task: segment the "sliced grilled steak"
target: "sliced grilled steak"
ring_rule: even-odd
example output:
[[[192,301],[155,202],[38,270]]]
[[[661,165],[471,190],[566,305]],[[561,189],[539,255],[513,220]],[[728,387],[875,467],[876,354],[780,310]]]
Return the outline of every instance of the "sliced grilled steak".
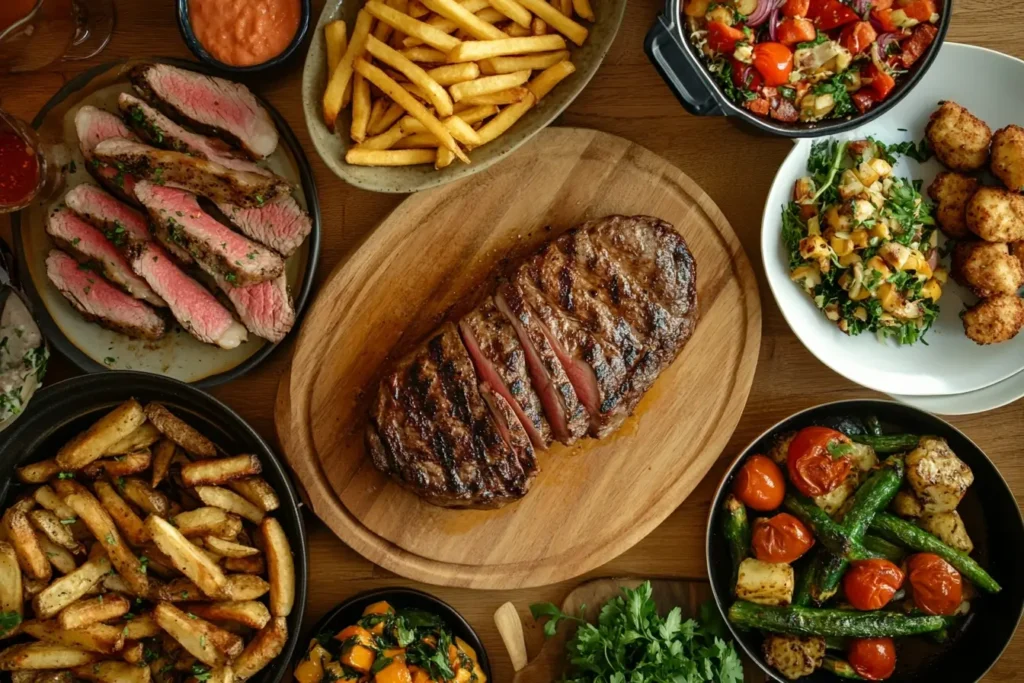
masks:
[[[454,325],[447,323],[424,344],[399,362],[394,370],[383,379],[371,412],[372,423],[367,432],[367,443],[375,465],[398,482],[434,504],[448,507],[487,508],[499,507],[524,496],[536,471],[532,468],[524,471],[522,460],[504,438],[480,392],[472,363]],[[530,443],[517,420],[508,425],[508,429],[520,443]],[[491,394],[492,401],[504,402],[498,394]]]
[[[254,158],[263,158],[273,153],[278,143],[278,132],[269,114],[259,103],[251,91],[241,84],[163,64],[147,64],[134,67],[129,73],[129,78],[136,89],[176,121],[207,134],[218,136],[243,149]]]
[[[459,324],[460,332],[481,381],[489,385],[506,400],[525,429],[535,447],[543,449],[549,447],[551,440],[551,428],[543,413],[541,400],[530,381],[525,352],[511,322],[498,310],[493,297],[489,297],[486,301],[462,319]]]
[[[495,297],[496,306],[511,322],[525,352],[528,370],[535,390],[538,394],[555,438],[566,445],[570,445],[586,434],[588,426],[587,413],[554,350],[545,328],[525,302],[519,290],[506,284],[501,287]]]
[[[296,315],[292,300],[288,293],[286,275],[283,274],[276,279],[247,287],[234,287],[221,276],[215,279],[233,305],[240,320],[251,333],[274,343],[281,341],[294,326]]]
[[[167,303],[176,320],[195,337],[201,341],[217,345],[225,349],[233,349],[248,338],[246,330],[216,298],[199,283],[190,277],[175,264],[166,251],[154,242],[148,242],[131,246],[131,262],[133,270],[145,280]]]
[[[244,234],[286,257],[291,255],[302,243],[312,230],[312,222],[310,216],[303,210],[292,196],[288,195],[257,208],[245,208],[223,203],[217,206],[231,222]]]
[[[290,191],[288,186],[279,179],[262,175],[232,170],[213,162],[188,156],[179,152],[156,149],[143,144],[123,139],[111,139],[99,143],[93,151],[94,156],[101,161],[115,166],[142,179],[150,180],[157,183],[173,185],[218,202],[232,203],[245,207],[258,207]]]
[[[76,186],[65,194],[64,201],[71,210],[100,230],[115,246],[124,251],[130,243],[150,241],[151,236],[145,215],[126,205],[95,185],[84,183]]]
[[[137,178],[113,165],[102,162],[94,157],[95,147],[104,140],[113,139],[137,139],[118,117],[113,114],[87,104],[79,109],[75,117],[75,126],[80,148],[88,170],[98,182],[118,197],[126,201],[134,202],[134,185]]]
[[[154,225],[154,233],[161,243],[175,245],[185,250],[211,275],[224,277],[228,283],[238,286],[249,286],[277,278],[284,272],[284,261],[278,254],[241,236],[203,211],[193,195],[183,190],[153,184],[147,181],[139,181],[135,194],[149,213]]]
[[[104,276],[133,297],[159,307],[166,306],[165,302],[148,286],[146,282],[135,274],[122,254],[99,230],[80,218],[68,208],[58,208],[48,216],[46,231],[65,251],[75,255],[82,264],[91,261],[97,262]]]
[[[142,100],[128,93],[121,93],[118,102],[125,122],[142,139],[154,146],[179,152],[212,161],[230,169],[270,176],[271,172],[236,153],[223,141],[194,133],[184,128]]]
[[[146,304],[126,294],[89,270],[83,269],[77,261],[63,252],[56,250],[51,250],[46,260],[47,276],[67,300],[87,319],[109,329],[132,337],[151,340],[160,338],[165,333],[165,324],[162,318]]]

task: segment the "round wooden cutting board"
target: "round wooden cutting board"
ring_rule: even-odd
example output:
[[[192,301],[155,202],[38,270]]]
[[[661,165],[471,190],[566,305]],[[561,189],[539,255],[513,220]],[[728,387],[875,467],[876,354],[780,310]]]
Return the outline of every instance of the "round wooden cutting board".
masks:
[[[327,280],[302,327],[289,373],[281,380],[275,423],[287,460],[306,491],[313,510],[346,543],[372,561],[403,576],[429,583],[495,589],[543,585],[577,576],[613,558],[643,538],[685,499],[721,452],[741,415],[753,378],[760,342],[761,317],[755,277],[738,241],[721,212],[690,178],[651,152],[620,138],[591,130],[553,128],[496,167],[471,178],[407,198]],[[370,399],[385,365],[422,341],[444,318],[457,318],[491,290],[500,271],[541,244],[584,220],[615,214],[648,214],[671,222],[685,239],[696,259],[700,321],[691,340],[617,433],[601,441],[586,439],[571,448],[557,447],[539,456],[541,471],[525,499],[497,511],[449,510],[429,505],[380,474],[366,457],[363,436]]]

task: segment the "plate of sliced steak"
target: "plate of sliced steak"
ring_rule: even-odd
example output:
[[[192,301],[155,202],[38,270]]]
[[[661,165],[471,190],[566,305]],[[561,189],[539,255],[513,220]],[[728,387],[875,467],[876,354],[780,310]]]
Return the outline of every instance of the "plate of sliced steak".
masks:
[[[760,343],[760,302],[753,272],[735,233],[707,195],[675,166],[626,140],[591,130],[554,128],[493,169],[465,181],[409,197],[330,275],[306,319],[277,400],[276,429],[287,459],[308,492],[314,511],[349,545],[372,561],[414,580],[487,589],[511,589],[566,580],[605,564],[643,538],[684,502],[725,448],[738,422],[753,380]]]
[[[27,292],[46,337],[82,370],[133,369],[165,375],[207,387],[232,379],[258,365],[295,327],[311,292],[319,251],[319,211],[314,180],[303,150],[286,123],[274,109],[245,86],[212,76],[207,67],[177,59],[108,64],[66,84],[32,122],[49,139],[63,138],[72,158],[65,168],[65,196],[47,205],[35,205],[14,217],[15,245]],[[67,270],[67,258],[78,264],[81,276]]]

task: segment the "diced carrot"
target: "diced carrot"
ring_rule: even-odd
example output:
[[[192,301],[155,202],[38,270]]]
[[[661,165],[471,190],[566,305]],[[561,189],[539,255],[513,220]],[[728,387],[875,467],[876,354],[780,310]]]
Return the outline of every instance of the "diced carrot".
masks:
[[[375,674],[375,683],[414,683],[410,672],[404,661],[394,660]]]
[[[389,614],[394,613],[394,610],[388,602],[384,601],[380,601],[369,605],[363,610],[363,616],[366,616],[380,614]]]

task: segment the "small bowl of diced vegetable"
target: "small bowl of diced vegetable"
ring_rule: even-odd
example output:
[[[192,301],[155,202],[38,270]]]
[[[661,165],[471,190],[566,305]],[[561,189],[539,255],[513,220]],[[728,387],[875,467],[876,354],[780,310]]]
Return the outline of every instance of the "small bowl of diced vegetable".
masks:
[[[773,680],[834,681],[839,679],[905,681],[937,680],[967,683],[978,680],[994,665],[1013,636],[1024,609],[1024,583],[1015,579],[1024,572],[1024,521],[1012,493],[992,462],[967,436],[943,420],[909,406],[881,400],[853,400],[826,404],[800,412],[763,433],[732,463],[715,496],[707,532],[708,567],[715,599],[737,641]]]
[[[357,683],[487,683],[491,678],[490,664],[481,640],[466,620],[453,608],[441,600],[421,591],[405,588],[388,588],[362,593],[349,599],[324,616],[313,629],[313,636],[306,651],[295,663],[293,679],[299,683],[319,683],[326,681]]]

